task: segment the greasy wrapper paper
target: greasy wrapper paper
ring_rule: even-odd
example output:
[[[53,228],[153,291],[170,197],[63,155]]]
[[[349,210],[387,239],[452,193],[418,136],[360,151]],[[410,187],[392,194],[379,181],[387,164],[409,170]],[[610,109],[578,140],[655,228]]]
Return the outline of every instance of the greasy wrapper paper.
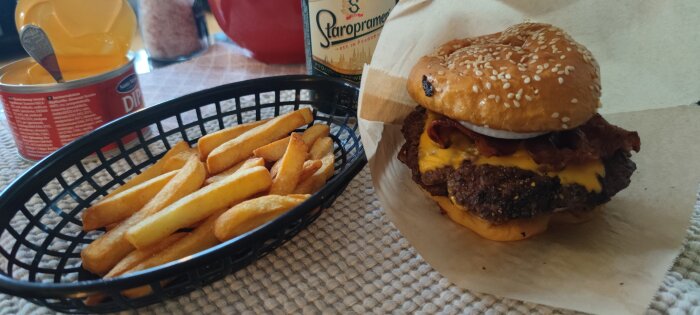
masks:
[[[604,78],[626,78],[625,72],[638,73],[639,63],[618,61],[628,56],[611,55],[610,49],[629,54],[627,50],[610,48],[612,38],[621,41],[618,45],[633,45],[637,37],[651,36],[642,24],[662,25],[667,22],[675,25],[686,13],[678,11],[676,15],[666,12],[644,21],[633,18],[648,15],[649,4],[632,5],[637,1],[567,1],[541,1],[531,7],[518,1],[500,1],[416,0],[399,2],[385,25],[371,64],[365,67],[361,89],[359,114],[360,128],[376,192],[386,214],[427,262],[456,285],[470,290],[585,312],[615,314],[644,312],[679,252],[686,233],[697,194],[700,177],[700,147],[696,144],[700,131],[700,107],[688,105],[692,96],[700,97],[700,86],[686,90],[684,81],[695,82],[690,73],[679,71],[677,80],[654,86],[652,80],[671,76],[672,69],[656,74],[645,73],[635,78],[646,88],[642,96],[631,94],[629,98],[610,90],[631,88],[626,84],[613,84]],[[642,151],[632,157],[637,167],[630,186],[605,205],[603,213],[588,222],[576,225],[552,225],[546,233],[527,240],[514,242],[496,242],[485,240],[448,219],[411,179],[410,170],[395,158],[404,140],[400,132],[401,122],[415,105],[406,92],[406,76],[418,58],[449,39],[491,33],[527,19],[562,26],[592,51],[602,66],[604,117],[614,124],[640,133]],[[626,9],[627,21],[591,18],[614,7]],[[650,46],[646,55],[628,55],[632,61],[663,55],[662,47]],[[694,53],[673,61],[666,59],[670,67],[688,66]],[[600,24],[610,30],[603,34]],[[677,32],[691,32],[682,28]],[[681,6],[689,1],[678,1]]]

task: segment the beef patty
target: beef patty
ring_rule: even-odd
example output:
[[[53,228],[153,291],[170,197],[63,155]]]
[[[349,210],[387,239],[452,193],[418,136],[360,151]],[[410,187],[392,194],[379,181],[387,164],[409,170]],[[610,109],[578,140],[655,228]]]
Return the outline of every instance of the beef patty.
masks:
[[[629,159],[630,153],[620,149],[613,155],[603,159],[606,175],[601,180],[602,190],[598,192],[591,192],[581,185],[575,184],[563,185],[557,177],[552,177],[519,168],[488,165],[476,165],[466,160],[456,169],[446,167],[421,174],[419,170],[418,151],[420,136],[424,130],[426,110],[420,106],[405,119],[402,132],[406,140],[397,157],[412,170],[412,179],[433,196],[452,196],[457,203],[463,206],[473,214],[494,224],[500,224],[513,219],[528,218],[556,211],[588,211],[610,200],[611,197],[629,185],[631,176],[637,166]]]

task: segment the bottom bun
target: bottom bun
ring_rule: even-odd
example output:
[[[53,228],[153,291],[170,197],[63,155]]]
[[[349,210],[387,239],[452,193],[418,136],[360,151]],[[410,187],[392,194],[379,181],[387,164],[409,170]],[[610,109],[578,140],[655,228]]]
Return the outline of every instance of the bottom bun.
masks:
[[[440,207],[448,216],[453,221],[463,226],[468,228],[475,233],[484,238],[495,241],[510,241],[523,240],[545,232],[551,222],[560,223],[579,223],[587,221],[594,217],[599,212],[601,205],[590,211],[584,213],[558,212],[554,214],[544,215],[528,219],[514,219],[502,224],[493,224],[472,214],[463,207],[455,204],[447,197],[429,195]]]

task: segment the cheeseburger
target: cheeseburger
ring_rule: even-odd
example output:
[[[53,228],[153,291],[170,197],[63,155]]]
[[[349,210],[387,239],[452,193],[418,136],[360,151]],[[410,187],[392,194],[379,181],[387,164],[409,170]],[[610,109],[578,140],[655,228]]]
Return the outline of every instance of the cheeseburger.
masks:
[[[433,54],[422,57],[413,68],[408,79],[408,92],[419,105],[404,121],[402,132],[406,140],[397,158],[411,169],[414,181],[435,200],[449,218],[487,239],[505,241],[526,239],[545,231],[551,222],[580,222],[589,218],[614,195],[628,186],[636,165],[630,159],[631,151],[640,151],[640,140],[637,134],[612,125],[597,113],[601,91],[599,66],[589,51],[559,28],[547,24],[525,23],[510,27],[502,32],[478,37],[453,40],[442,45]]]

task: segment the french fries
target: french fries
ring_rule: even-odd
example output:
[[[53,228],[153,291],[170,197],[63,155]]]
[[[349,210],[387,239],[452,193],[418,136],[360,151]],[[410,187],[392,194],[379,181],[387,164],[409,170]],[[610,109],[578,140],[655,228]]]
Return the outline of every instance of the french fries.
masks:
[[[84,268],[96,274],[102,275],[106,273],[124,257],[135,248],[124,238],[127,230],[165,207],[200,188],[206,176],[205,166],[193,155],[187,163],[163,189],[140,210],[94,241],[81,251],[81,256]]]
[[[177,242],[169,246],[133,267],[129,272],[133,272],[147,269],[161,265],[193,254],[213,246],[219,243],[219,241],[214,234],[214,229],[215,221],[224,210],[221,210],[216,212],[194,230]],[[150,293],[151,288],[147,286],[143,286],[134,289],[126,290],[123,294],[128,297],[132,298],[142,296]]]
[[[253,155],[264,158],[266,161],[273,162],[281,159],[285,152],[290,139],[289,137],[278,140],[254,150]],[[316,142],[316,140],[329,134],[330,129],[328,125],[318,124],[319,125],[314,125],[305,130],[302,136],[303,141],[310,147]]]
[[[275,177],[273,178],[269,193],[272,195],[285,195],[291,193],[298,183],[302,170],[303,165],[307,155],[308,147],[302,139],[301,135],[293,132],[286,151],[279,163],[279,169]]]
[[[205,160],[211,152],[217,147],[249,130],[254,128],[267,122],[269,119],[262,120],[239,125],[220,130],[216,132],[206,135],[200,138],[197,145],[200,157]]]
[[[281,138],[297,128],[309,123],[313,120],[312,110],[305,108],[279,116],[261,125],[247,131],[235,138],[221,145],[213,150],[208,156],[206,160],[208,169],[211,174],[216,174],[236,164],[250,156],[255,149]]]
[[[177,171],[173,171],[168,173],[160,175],[115,195],[110,198],[103,199],[86,210],[82,216],[84,231],[89,231],[115,223],[119,222],[127,218],[146,204],[150,200],[176,175]]]
[[[333,176],[334,170],[334,162],[335,162],[333,153],[329,153],[321,159],[323,165],[315,173],[303,181],[298,184],[295,188],[293,192],[296,194],[309,194],[313,193],[317,191],[325,184],[328,179]]]
[[[178,143],[155,164],[98,202],[83,213],[83,223],[85,230],[107,227],[107,231],[82,250],[81,255],[84,268],[92,273],[111,278],[147,269],[186,257],[252,230],[274,219],[298,205],[323,186],[334,173],[333,140],[328,137],[330,130],[328,125],[315,125],[300,133],[292,133],[296,129],[310,123],[314,117],[309,109],[301,109],[272,119],[231,127],[200,138],[196,149],[183,142]],[[151,285],[123,290],[121,294],[129,298],[140,297],[151,293]],[[98,293],[83,300],[88,306],[100,303],[106,296]],[[159,283],[164,286],[173,279],[166,279]]]
[[[325,137],[316,141],[310,150],[309,155],[310,159],[320,159],[327,154],[332,152],[333,148],[333,140],[329,137]]]
[[[265,167],[254,167],[233,174],[219,181],[209,185],[181,199],[155,214],[146,218],[129,229],[126,234],[126,238],[135,248],[142,248],[152,245],[178,230],[191,225],[206,218],[219,209],[225,208],[243,200],[248,197],[268,189],[272,183],[269,172]]]
[[[169,172],[175,170],[181,169],[187,162],[191,156],[198,156],[197,149],[189,148],[185,150],[176,154],[171,157],[164,163],[163,168],[163,172]]]
[[[153,246],[140,250],[134,250],[124,258],[106,274],[103,278],[107,279],[116,277],[121,275],[127,273],[137,265],[163,250],[189,233],[175,233],[157,244]],[[94,294],[85,299],[85,305],[95,305],[102,301],[107,296],[103,294]]]
[[[305,161],[300,175],[299,182],[302,182],[314,174],[317,170],[321,168],[323,164],[321,160],[309,160]]]
[[[205,186],[221,180],[234,173],[239,170],[251,168],[257,166],[265,166],[265,161],[261,158],[250,158],[250,159],[243,161],[227,170],[220,173],[216,175],[210,177],[205,180]]]
[[[292,195],[288,196],[268,195],[240,203],[225,212],[216,219],[214,233],[218,239],[222,242],[252,230],[261,225],[279,216],[307,199],[309,195]]]
[[[182,141],[176,144],[158,161],[153,165],[127,182],[123,186],[118,187],[109,194],[103,199],[111,198],[112,196],[132,187],[142,183],[164,173],[163,166],[168,162],[170,158],[190,148],[186,142]]]

